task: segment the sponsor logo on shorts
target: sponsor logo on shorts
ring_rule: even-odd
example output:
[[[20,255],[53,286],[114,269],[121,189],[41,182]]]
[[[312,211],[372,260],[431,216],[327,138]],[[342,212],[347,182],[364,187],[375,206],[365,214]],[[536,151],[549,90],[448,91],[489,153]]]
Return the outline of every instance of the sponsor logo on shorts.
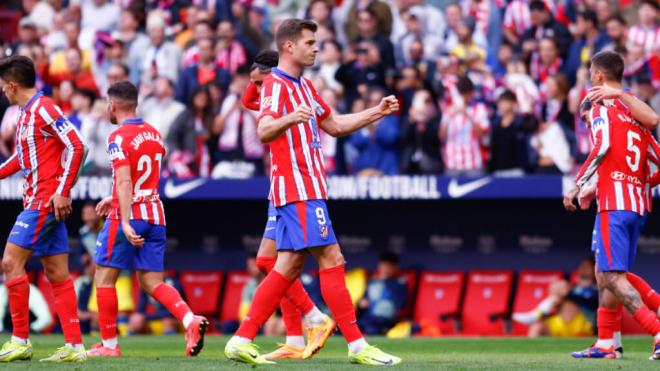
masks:
[[[14,224],[17,226],[27,229],[29,228],[29,224],[25,223],[21,221],[18,221]]]

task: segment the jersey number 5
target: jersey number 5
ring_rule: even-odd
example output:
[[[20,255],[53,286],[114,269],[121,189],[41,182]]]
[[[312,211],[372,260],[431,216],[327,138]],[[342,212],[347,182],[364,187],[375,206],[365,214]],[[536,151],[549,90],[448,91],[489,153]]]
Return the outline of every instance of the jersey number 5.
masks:
[[[641,155],[639,147],[635,143],[635,141],[641,141],[641,138],[639,134],[635,132],[629,130],[627,136],[627,150],[632,153],[634,157],[627,155],[626,158],[627,163],[633,173],[634,172],[638,171],[640,163],[640,159]]]
[[[142,190],[142,186],[150,177],[152,173],[152,162],[155,162],[158,174],[160,174],[162,155],[161,153],[157,153],[153,161],[149,155],[143,155],[139,158],[137,166],[137,172],[143,172],[136,182],[134,189],[134,194],[137,195],[143,194],[145,190]]]

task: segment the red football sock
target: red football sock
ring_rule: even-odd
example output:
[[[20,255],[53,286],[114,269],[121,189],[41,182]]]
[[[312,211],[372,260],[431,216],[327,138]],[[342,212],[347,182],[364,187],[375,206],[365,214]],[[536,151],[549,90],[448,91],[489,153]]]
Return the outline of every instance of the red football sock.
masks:
[[[302,327],[302,321],[301,314],[306,314],[314,308],[314,304],[304,289],[299,279],[296,279],[287,291],[280,303],[280,307],[285,324],[287,336],[300,336],[303,334]],[[256,263],[261,272],[268,274],[274,268],[277,258],[275,257],[257,257]]]
[[[282,313],[282,317],[285,325],[286,332],[286,336],[303,336],[302,318],[301,314],[295,305],[291,300],[286,297],[283,297],[280,302],[280,308]]]
[[[622,325],[623,305],[619,303],[616,308],[615,317],[612,324],[613,326],[613,332],[621,332]]]
[[[101,338],[105,340],[112,339],[117,337],[118,299],[116,289],[115,287],[103,287],[101,288],[97,288],[96,294],[98,306],[98,318],[101,335]]]
[[[69,277],[66,281],[51,284],[55,298],[55,305],[66,343],[71,344],[82,344],[82,340],[80,327],[80,323],[77,311],[77,299],[72,280]]]
[[[243,320],[239,328],[236,333],[237,336],[253,340],[260,328],[272,314],[292,282],[275,270],[272,270],[261,283],[255,291],[254,297],[247,316]]]
[[[635,319],[648,333],[654,336],[660,333],[660,322],[657,317],[657,314],[651,311],[646,305],[642,305],[634,314]]]
[[[603,307],[599,307],[597,311],[597,317],[598,339],[601,340],[609,340],[613,339],[614,325],[616,321],[617,317],[617,310]]]
[[[29,293],[30,291],[28,277],[26,274],[13,280],[7,282],[6,285],[8,292],[8,297],[13,328],[12,335],[22,339],[29,339]]]
[[[657,312],[660,305],[660,295],[654,291],[650,285],[643,279],[639,276],[629,272],[626,275],[629,282],[639,293],[642,299],[646,305],[653,311]]]
[[[349,292],[346,286],[344,265],[340,265],[332,268],[326,269],[320,271],[320,283],[322,295],[326,303],[334,316],[337,323],[343,335],[348,343],[355,341],[363,337],[363,336],[357,324],[356,315]]]
[[[180,321],[183,321],[184,316],[191,311],[187,303],[182,298],[179,292],[173,287],[165,283],[160,283],[153,291],[152,296]]]

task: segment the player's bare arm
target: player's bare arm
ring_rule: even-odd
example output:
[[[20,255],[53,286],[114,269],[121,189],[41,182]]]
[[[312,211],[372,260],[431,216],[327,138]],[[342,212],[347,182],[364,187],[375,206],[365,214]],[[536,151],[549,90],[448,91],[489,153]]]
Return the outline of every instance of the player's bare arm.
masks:
[[[322,130],[334,137],[338,137],[348,135],[386,116],[393,114],[399,110],[399,104],[397,98],[391,95],[381,99],[378,105],[356,113],[350,114],[336,115],[332,113],[325,120],[320,123]]]
[[[307,105],[302,104],[293,112],[280,118],[276,119],[271,116],[267,115],[260,119],[258,125],[258,134],[262,143],[269,143],[277,138],[292,126],[297,124],[307,122],[312,117],[313,113],[311,109]]]
[[[660,121],[660,116],[649,106],[644,102],[631,94],[626,94],[623,90],[606,85],[602,85],[600,86],[595,86],[589,89],[589,96],[591,100],[595,102],[608,99],[620,99],[630,110],[632,117],[649,129],[655,129]]]
[[[131,244],[137,247],[142,247],[144,244],[144,238],[138,235],[132,227],[130,223],[132,192],[133,185],[131,179],[130,166],[122,166],[116,169],[115,168],[116,180],[116,187],[118,200],[120,209],[122,228],[125,235]]]

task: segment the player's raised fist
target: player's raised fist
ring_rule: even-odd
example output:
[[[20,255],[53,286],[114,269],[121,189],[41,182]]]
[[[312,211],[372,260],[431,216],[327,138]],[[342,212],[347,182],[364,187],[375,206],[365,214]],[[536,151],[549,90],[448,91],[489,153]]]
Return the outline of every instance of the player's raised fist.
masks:
[[[398,111],[399,111],[399,103],[395,96],[391,95],[386,97],[382,98],[379,105],[380,111],[383,115],[390,115]]]
[[[293,125],[307,122],[312,116],[313,112],[311,108],[304,104],[301,104],[292,114],[292,123]]]

